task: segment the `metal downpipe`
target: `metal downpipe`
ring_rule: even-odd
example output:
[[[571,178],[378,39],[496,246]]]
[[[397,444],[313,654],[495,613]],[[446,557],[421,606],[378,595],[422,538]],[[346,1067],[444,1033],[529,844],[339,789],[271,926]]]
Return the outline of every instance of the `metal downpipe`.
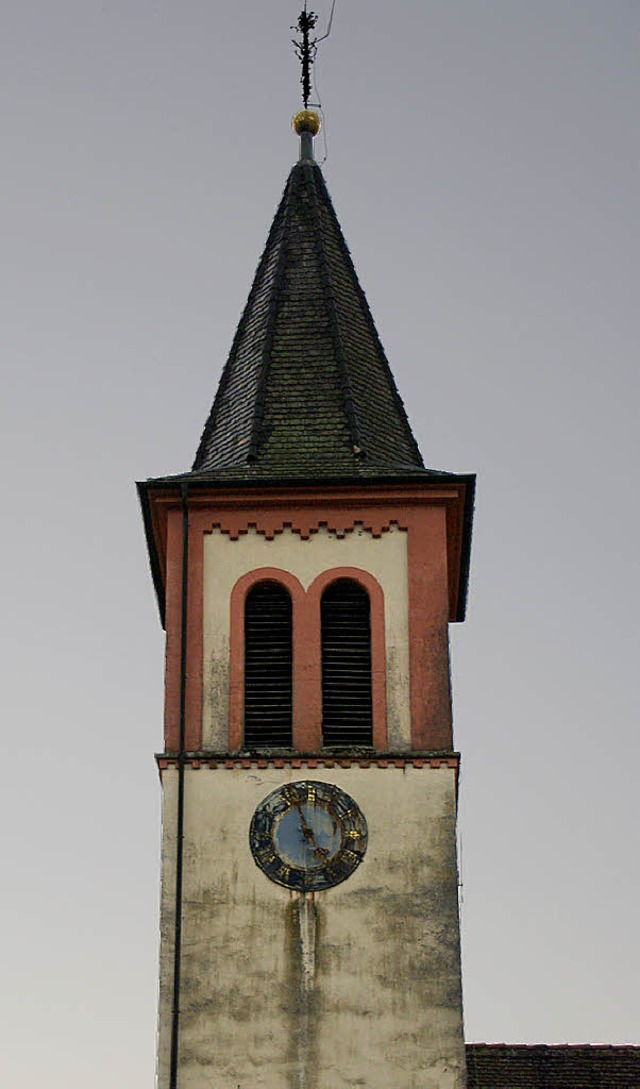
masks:
[[[180,697],[177,818],[176,825],[176,870],[173,992],[169,1089],[177,1089],[178,1081],[180,991],[182,931],[182,899],[184,839],[185,764],[186,714],[187,621],[188,583],[188,546],[189,526],[188,503],[188,484],[184,482],[181,486],[182,516],[182,550]]]

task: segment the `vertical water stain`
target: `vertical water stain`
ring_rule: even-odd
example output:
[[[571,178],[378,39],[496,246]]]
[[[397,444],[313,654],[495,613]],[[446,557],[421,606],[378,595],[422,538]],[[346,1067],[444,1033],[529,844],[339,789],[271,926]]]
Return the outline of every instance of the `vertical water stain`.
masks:
[[[287,984],[288,990],[287,1007],[291,1025],[288,1064],[290,1089],[313,1089],[317,1084],[317,1026],[318,1006],[316,973],[318,937],[318,913],[313,893],[292,893],[290,902],[286,910],[287,947],[288,962],[287,969]]]

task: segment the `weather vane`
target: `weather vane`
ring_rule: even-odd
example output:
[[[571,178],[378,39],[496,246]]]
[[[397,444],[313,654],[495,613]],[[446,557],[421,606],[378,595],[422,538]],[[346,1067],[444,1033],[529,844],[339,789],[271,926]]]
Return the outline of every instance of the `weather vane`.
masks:
[[[297,23],[290,28],[298,31],[298,40],[292,39],[295,50],[302,67],[302,73],[300,82],[302,87],[302,96],[305,110],[307,109],[311,90],[311,69],[315,59],[317,48],[317,39],[310,36],[318,21],[318,15],[312,11],[307,11],[305,2],[304,10],[300,13]]]

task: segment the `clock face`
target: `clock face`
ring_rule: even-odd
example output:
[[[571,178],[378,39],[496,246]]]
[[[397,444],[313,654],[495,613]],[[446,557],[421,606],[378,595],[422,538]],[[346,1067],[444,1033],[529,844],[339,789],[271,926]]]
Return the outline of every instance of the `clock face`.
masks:
[[[272,792],[258,806],[252,819],[250,830],[250,846],[256,864],[274,882],[285,887],[302,891],[314,891],[329,888],[345,880],[362,861],[367,848],[367,825],[361,810],[350,796],[332,784],[315,781],[301,781],[285,785]]]

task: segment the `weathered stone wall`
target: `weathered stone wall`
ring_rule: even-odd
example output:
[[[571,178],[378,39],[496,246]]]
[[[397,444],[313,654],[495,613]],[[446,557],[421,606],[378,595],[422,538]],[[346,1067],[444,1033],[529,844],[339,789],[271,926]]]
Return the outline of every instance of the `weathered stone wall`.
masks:
[[[464,1055],[459,954],[455,818],[455,769],[424,767],[281,768],[186,769],[185,851],[180,1086],[187,1089],[463,1089]],[[290,892],[272,883],[255,865],[249,847],[249,825],[255,808],[266,795],[284,783],[307,778],[335,783],[355,799],[368,821],[369,843],[365,860],[342,885],[310,896]],[[167,1089],[173,968],[173,913],[177,771],[171,767],[163,773],[165,795],[159,1056],[159,1089]]]

